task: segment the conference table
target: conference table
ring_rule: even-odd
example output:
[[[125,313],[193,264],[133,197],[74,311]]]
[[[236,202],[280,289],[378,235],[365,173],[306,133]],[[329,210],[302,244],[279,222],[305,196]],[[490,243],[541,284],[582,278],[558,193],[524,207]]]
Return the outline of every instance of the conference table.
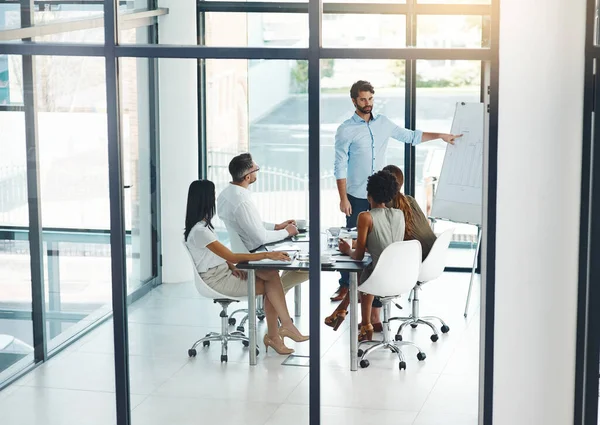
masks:
[[[321,271],[334,272],[350,272],[349,287],[350,303],[349,307],[350,323],[350,359],[351,371],[356,371],[358,367],[358,277],[358,273],[367,267],[371,262],[371,258],[367,257],[362,261],[353,260],[330,249],[322,249],[322,253],[332,255],[335,260],[332,264],[321,264]],[[290,262],[263,260],[237,264],[236,268],[248,271],[248,319],[249,347],[257,347],[256,310],[256,270],[309,271],[309,262],[295,258]],[[270,250],[277,251],[291,251],[303,253],[308,253],[308,241],[303,241],[286,240],[257,248],[254,252],[262,252]],[[257,365],[257,349],[249,349],[249,365]],[[311,257],[312,262],[316,260]]]

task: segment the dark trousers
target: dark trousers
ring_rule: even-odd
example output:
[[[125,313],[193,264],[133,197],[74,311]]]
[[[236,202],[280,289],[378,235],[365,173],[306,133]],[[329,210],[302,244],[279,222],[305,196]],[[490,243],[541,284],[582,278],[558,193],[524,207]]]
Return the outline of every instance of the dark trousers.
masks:
[[[348,194],[348,198],[352,209],[352,214],[346,217],[346,228],[353,228],[357,226],[357,219],[359,214],[364,211],[368,211],[370,207],[368,200],[354,197]],[[340,286],[349,287],[349,272],[341,272],[341,277],[339,281]]]
[[[346,228],[353,228],[357,226],[357,220],[359,213],[370,210],[370,205],[367,199],[358,198],[348,195],[348,198],[352,208],[352,212],[351,216],[346,216]],[[349,272],[341,272],[341,277],[339,281],[340,286],[349,287]],[[372,307],[383,307],[381,302],[377,297],[373,300]]]

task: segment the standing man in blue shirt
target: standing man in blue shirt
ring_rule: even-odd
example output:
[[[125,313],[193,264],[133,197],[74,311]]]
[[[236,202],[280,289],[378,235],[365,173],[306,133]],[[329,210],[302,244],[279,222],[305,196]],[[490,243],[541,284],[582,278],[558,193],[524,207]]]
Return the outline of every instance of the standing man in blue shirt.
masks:
[[[385,116],[372,114],[375,92],[373,86],[367,81],[360,80],[353,84],[350,90],[350,95],[356,110],[352,117],[344,122],[338,127],[335,137],[335,156],[334,173],[340,198],[340,209],[346,216],[346,227],[356,227],[357,218],[359,213],[368,210],[369,205],[366,188],[367,180],[369,176],[382,169],[385,165],[386,152],[389,138],[414,145],[431,140],[441,139],[450,144],[454,144],[454,140],[460,136],[448,134],[423,132],[419,130],[412,131],[399,126]],[[348,273],[342,273],[338,290],[331,298],[332,302],[342,300],[348,291],[349,281]]]

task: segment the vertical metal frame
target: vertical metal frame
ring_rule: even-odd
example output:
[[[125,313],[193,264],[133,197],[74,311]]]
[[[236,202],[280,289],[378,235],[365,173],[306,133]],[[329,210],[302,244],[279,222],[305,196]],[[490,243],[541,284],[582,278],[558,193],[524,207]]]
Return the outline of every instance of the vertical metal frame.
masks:
[[[118,7],[117,0],[104,0],[105,32],[105,53],[108,141],[109,188],[110,210],[112,297],[113,317],[116,407],[117,425],[129,425],[131,421],[128,346],[128,324],[126,272],[124,207],[122,154],[119,106],[119,63],[115,53],[118,37]]]
[[[416,60],[408,58],[405,62],[405,128],[416,130]],[[405,192],[407,195],[414,196],[416,191],[415,185],[416,165],[416,154],[415,147],[406,143],[404,147],[405,155],[404,159],[405,163]],[[408,11],[406,17],[406,47],[416,47],[416,0],[406,0]]]
[[[488,165],[484,170],[485,179],[484,184],[484,209],[483,244],[484,254],[482,254],[483,264],[481,304],[483,319],[480,344],[480,395],[479,423],[492,425],[493,417],[493,383],[494,361],[494,327],[495,305],[495,265],[496,243],[497,180],[498,168],[498,103],[499,81],[499,40],[500,0],[491,0],[492,5],[491,24],[491,53],[492,51],[490,79],[488,143],[487,162],[483,162]]]
[[[208,178],[207,145],[207,131],[206,108],[206,81],[206,59],[198,59],[198,79],[197,83],[198,91],[198,123],[199,151],[198,164],[199,170],[198,174],[199,178],[204,179]],[[206,43],[205,33],[206,29],[205,12],[201,11],[198,2],[196,14],[197,18],[197,26],[198,44],[203,47]]]
[[[29,226],[30,268],[31,277],[32,313],[34,356],[34,363],[45,361],[48,355],[46,334],[44,276],[43,247],[39,166],[38,132],[37,111],[35,58],[30,55],[22,55],[23,83],[23,93],[26,145],[27,181]],[[20,7],[21,27],[31,27],[34,23],[34,15],[35,9],[34,0],[20,0]],[[30,38],[23,41],[31,41]]]
[[[308,70],[308,93],[309,159],[308,163],[309,173],[309,215],[310,229],[309,248],[312,258],[320,259],[320,132],[320,84],[321,80],[320,69],[320,50],[322,46],[322,0],[309,0],[309,47]],[[320,405],[321,375],[320,335],[321,327],[320,311],[321,297],[321,268],[320,261],[311,261],[309,271],[310,293],[309,316],[309,328],[311,337],[310,350],[309,403],[309,425],[319,425],[321,413]]]
[[[579,257],[578,300],[576,349],[578,354],[576,363],[574,421],[574,425],[596,425],[598,421],[598,399],[600,348],[600,289],[597,284],[600,278],[600,265],[597,259],[600,252],[600,220],[596,217],[600,210],[600,173],[593,165],[600,163],[600,151],[595,144],[600,136],[600,121],[596,115],[600,108],[600,79],[598,75],[598,64],[600,53],[594,46],[598,41],[594,39],[597,10],[596,0],[587,0],[586,22],[584,87],[581,195]]]

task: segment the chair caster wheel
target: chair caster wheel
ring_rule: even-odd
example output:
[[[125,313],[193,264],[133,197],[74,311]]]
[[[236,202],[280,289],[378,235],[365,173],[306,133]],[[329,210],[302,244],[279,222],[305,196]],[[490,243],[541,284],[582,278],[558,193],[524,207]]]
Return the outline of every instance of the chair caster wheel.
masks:
[[[258,348],[256,350],[256,355],[258,356],[260,352]]]
[[[416,329],[418,325],[414,323],[409,325],[414,329],[415,327]]]
[[[204,341],[203,343],[203,347],[209,347],[210,345],[210,341]]]
[[[357,354],[358,357],[362,357],[364,353],[365,352],[361,349],[358,349]]]
[[[417,355],[417,359],[420,361],[422,361],[426,359],[426,354],[422,352],[419,352]]]
[[[432,334],[430,338],[432,342],[434,342],[438,341],[439,337],[437,334]]]
[[[229,326],[235,326],[236,322],[236,319],[232,317],[228,319],[228,322]]]
[[[196,357],[197,353],[196,349],[189,349],[188,352],[188,356],[191,357]]]
[[[399,364],[399,370],[406,370],[406,362],[402,361]]]
[[[245,330],[244,326],[239,326],[235,329],[238,331],[244,333],[245,331]]]
[[[402,335],[400,334],[396,334],[395,337],[395,341],[402,341]]]
[[[244,347],[248,347],[249,345],[249,341],[243,340],[242,343]]]
[[[450,328],[446,325],[443,325],[441,328],[441,332],[444,333],[445,333],[449,332]]]
[[[261,321],[263,321],[265,319],[265,315],[258,315],[257,318]]]
[[[228,356],[226,355],[221,355],[221,362],[227,362],[228,360]]]
[[[367,368],[370,364],[368,360],[364,359],[360,361],[360,367],[363,368]]]

